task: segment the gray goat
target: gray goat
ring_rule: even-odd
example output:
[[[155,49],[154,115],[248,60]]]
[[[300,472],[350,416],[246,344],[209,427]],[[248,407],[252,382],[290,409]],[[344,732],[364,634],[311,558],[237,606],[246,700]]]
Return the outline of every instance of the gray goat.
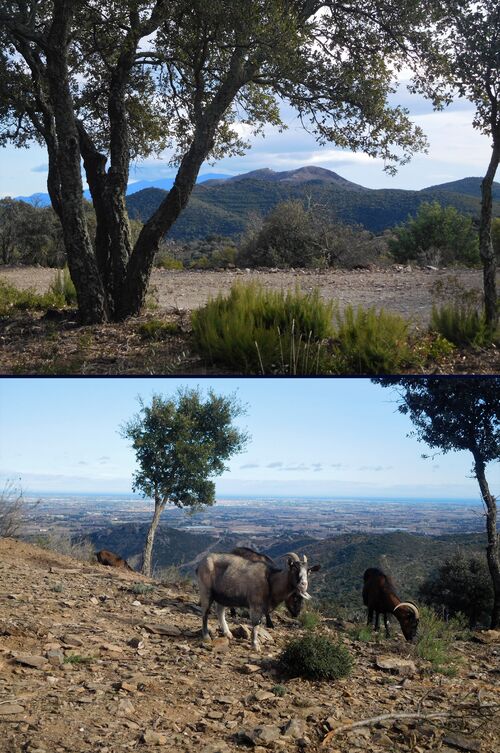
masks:
[[[306,555],[302,562],[296,553],[289,553],[286,569],[279,569],[261,561],[253,562],[234,554],[221,553],[209,555],[202,560],[197,568],[202,614],[202,632],[204,640],[209,640],[208,616],[211,605],[215,600],[217,607],[217,615],[223,635],[229,638],[233,638],[225,619],[225,607],[245,607],[249,609],[252,626],[252,642],[255,650],[259,649],[258,628],[263,616],[269,613],[284,601],[292,617],[297,617],[302,608],[304,601],[311,598],[307,591],[308,587],[308,573],[319,570],[319,565],[308,568]]]

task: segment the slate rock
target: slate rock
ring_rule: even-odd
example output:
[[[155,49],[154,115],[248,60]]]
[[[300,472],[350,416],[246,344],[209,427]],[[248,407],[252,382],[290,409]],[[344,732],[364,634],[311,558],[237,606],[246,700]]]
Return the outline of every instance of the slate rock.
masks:
[[[477,739],[467,737],[456,733],[446,735],[443,739],[443,743],[454,748],[465,751],[471,751],[474,753],[481,751],[481,741]]]
[[[46,658],[42,656],[36,655],[20,655],[15,657],[15,661],[20,664],[31,667],[39,669],[46,667],[48,663]]]

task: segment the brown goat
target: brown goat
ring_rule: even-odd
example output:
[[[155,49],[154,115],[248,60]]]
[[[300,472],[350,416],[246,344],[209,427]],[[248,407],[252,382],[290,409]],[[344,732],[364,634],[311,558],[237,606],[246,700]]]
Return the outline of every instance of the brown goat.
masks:
[[[390,637],[388,618],[388,614],[394,614],[400,625],[404,636],[407,641],[412,641],[417,632],[419,617],[417,606],[410,602],[402,602],[397,595],[390,578],[377,568],[368,568],[363,575],[364,583],[362,594],[363,602],[368,609],[368,617],[367,624],[371,626],[375,613],[375,630],[379,630],[379,615],[383,614],[386,636]]]
[[[275,569],[279,569],[275,562],[265,554],[259,553],[249,547],[236,547],[230,553],[242,557],[247,560],[253,562],[263,562]],[[266,627],[273,629],[274,628],[274,624],[269,613],[266,613],[265,617],[266,621]],[[232,606],[229,611],[233,620],[236,616],[236,609]]]
[[[122,569],[126,569],[130,571],[135,572],[132,567],[128,564],[126,560],[114,553],[106,550],[101,550],[96,553],[96,557],[99,563],[103,565]]]
[[[208,630],[208,616],[211,604],[216,601],[219,624],[225,637],[233,638],[225,620],[225,607],[245,607],[249,609],[252,626],[252,641],[254,649],[258,651],[258,627],[263,616],[269,613],[283,601],[292,617],[297,617],[305,600],[312,599],[307,591],[308,585],[308,574],[314,568],[309,568],[306,557],[301,561],[297,554],[289,552],[287,566],[284,570],[273,568],[261,561],[253,562],[237,555],[224,553],[210,553],[198,565],[197,572],[202,612],[202,632],[204,640],[210,640],[210,634]]]

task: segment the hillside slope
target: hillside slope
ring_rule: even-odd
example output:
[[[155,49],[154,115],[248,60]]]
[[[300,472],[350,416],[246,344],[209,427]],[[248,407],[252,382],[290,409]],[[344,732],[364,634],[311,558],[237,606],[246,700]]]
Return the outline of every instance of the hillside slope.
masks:
[[[322,211],[332,220],[361,225],[376,234],[407,220],[408,215],[415,215],[422,203],[434,201],[457,208],[462,213],[478,217],[480,206],[479,179],[467,179],[453,183],[434,186],[418,191],[395,189],[369,189],[346,180],[332,171],[314,167],[304,167],[293,171],[277,172],[268,169],[258,170],[223,180],[211,180],[196,186],[189,204],[169,233],[169,238],[176,240],[190,240],[212,234],[227,236],[239,235],[247,225],[251,216],[257,214],[265,217],[278,203],[289,200],[298,200],[306,204],[311,202],[322,207]],[[146,221],[158,207],[167,192],[157,189],[146,189],[126,198],[130,217]],[[495,200],[492,215],[500,217],[500,202]],[[494,192],[500,191],[500,185],[495,183]]]
[[[0,717],[2,724],[1,753],[124,753],[131,750],[188,753],[235,753],[253,747],[255,753],[317,751],[326,735],[343,724],[384,714],[443,714],[433,725],[432,720],[402,718],[336,733],[326,751],[346,753],[357,749],[379,753],[385,750],[453,753],[456,749],[496,753],[500,748],[500,728],[492,717],[499,690],[498,645],[456,644],[463,659],[456,678],[432,674],[426,662],[416,659],[403,676],[375,667],[375,658],[381,651],[395,659],[412,652],[399,635],[380,646],[353,641],[329,622],[322,629],[337,636],[348,648],[356,661],[350,679],[325,683],[281,678],[275,659],[288,637],[301,633],[295,621],[277,617],[277,627],[259,655],[252,654],[248,639],[218,640],[209,645],[201,643],[196,591],[187,586],[166,586],[147,582],[141,576],[88,565],[21,542],[0,538],[1,609],[0,614]],[[137,582],[152,588],[146,593],[138,594]]]

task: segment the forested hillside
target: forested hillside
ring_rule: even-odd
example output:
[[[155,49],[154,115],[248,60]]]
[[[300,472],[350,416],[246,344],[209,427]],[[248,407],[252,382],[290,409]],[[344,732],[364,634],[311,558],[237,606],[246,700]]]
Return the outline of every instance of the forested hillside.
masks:
[[[254,214],[264,216],[280,202],[297,199],[308,205],[319,205],[325,217],[330,220],[361,225],[372,232],[379,233],[407,219],[410,214],[415,215],[422,203],[437,201],[474,217],[479,217],[480,199],[480,178],[471,178],[418,191],[387,189],[368,189],[345,180],[331,171],[310,167],[278,174],[270,170],[256,171],[227,180],[208,181],[194,189],[191,201],[169,233],[169,237],[175,240],[190,240],[212,234],[231,236],[241,232]],[[158,189],[146,189],[126,198],[130,218],[146,221],[158,207],[166,194]],[[494,216],[500,216],[500,184],[495,184]]]

